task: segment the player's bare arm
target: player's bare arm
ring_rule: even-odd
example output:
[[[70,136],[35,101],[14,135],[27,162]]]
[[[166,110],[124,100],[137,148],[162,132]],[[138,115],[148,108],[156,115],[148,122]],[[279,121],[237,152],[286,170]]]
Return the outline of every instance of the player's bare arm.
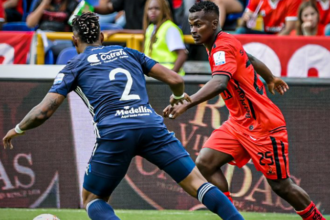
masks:
[[[191,102],[191,100],[188,94],[184,93],[184,82],[181,76],[176,73],[173,71],[159,64],[155,64],[157,65],[154,65],[149,74],[149,76],[154,78],[167,84],[168,84],[173,93],[173,94],[170,98],[170,104],[172,105],[180,103],[184,104],[183,103],[183,101]]]
[[[187,102],[181,105],[175,106],[167,106],[163,111],[163,115],[164,117],[168,117],[172,119],[174,119],[183,113],[190,108],[210,99],[211,99],[216,96],[223,92],[227,87],[227,84],[229,80],[229,77],[225,75],[214,75],[211,80],[206,83],[198,92],[191,96],[191,102],[189,103]]]
[[[17,126],[18,126],[18,130],[17,131],[17,127],[10,130],[8,132],[4,138],[3,139],[3,144],[5,149],[8,148],[12,149],[13,147],[12,142],[11,144],[11,139],[17,136],[24,134],[24,131],[40,126],[42,124],[53,115],[53,114],[62,103],[65,98],[64,96],[56,93],[48,93],[42,101],[42,102],[33,108],[24,118]]]
[[[109,14],[113,12],[114,12],[113,5],[111,2],[112,1],[106,0],[100,0],[98,6],[95,6],[94,10],[95,12],[103,15],[104,14]]]
[[[254,68],[259,75],[266,81],[269,92],[273,94],[274,95],[276,90],[279,94],[283,95],[289,88],[289,87],[281,78],[274,76],[268,67],[262,62],[253,56],[251,54],[247,53],[249,59]]]
[[[293,21],[287,21],[285,22],[285,26],[281,32],[277,34],[280,35],[290,35],[291,31],[295,29],[296,22],[295,20]]]

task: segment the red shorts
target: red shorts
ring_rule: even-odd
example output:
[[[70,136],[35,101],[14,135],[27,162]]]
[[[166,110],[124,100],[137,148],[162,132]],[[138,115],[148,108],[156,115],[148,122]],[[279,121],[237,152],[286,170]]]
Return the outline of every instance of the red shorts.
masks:
[[[205,143],[203,147],[212,149],[231,155],[235,160],[229,163],[242,168],[251,158],[257,170],[262,172],[266,178],[275,180],[276,179],[285,179],[290,177],[289,169],[288,146],[288,139],[287,130],[281,130],[275,133],[270,133],[270,136],[258,137],[253,137],[247,134],[245,134],[228,123],[224,123],[219,129],[214,130],[209,139]]]

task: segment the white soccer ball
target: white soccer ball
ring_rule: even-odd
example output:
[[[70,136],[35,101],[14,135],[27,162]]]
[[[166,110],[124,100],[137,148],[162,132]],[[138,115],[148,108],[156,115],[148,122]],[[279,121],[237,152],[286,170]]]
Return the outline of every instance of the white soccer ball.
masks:
[[[50,214],[42,214],[38,216],[33,219],[34,220],[60,220],[59,218],[54,215]]]

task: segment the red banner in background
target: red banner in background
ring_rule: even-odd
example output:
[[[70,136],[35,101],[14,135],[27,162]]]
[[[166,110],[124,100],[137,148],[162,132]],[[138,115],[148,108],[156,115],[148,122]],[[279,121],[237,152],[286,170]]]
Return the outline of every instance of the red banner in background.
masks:
[[[32,40],[34,32],[4,32],[2,31],[0,35],[0,64],[26,64],[27,58],[28,53],[29,53]]]
[[[262,61],[272,70],[273,74],[277,76],[298,77],[330,77],[330,37],[307,37],[285,36],[254,35],[236,35],[236,37],[243,45],[246,51]]]

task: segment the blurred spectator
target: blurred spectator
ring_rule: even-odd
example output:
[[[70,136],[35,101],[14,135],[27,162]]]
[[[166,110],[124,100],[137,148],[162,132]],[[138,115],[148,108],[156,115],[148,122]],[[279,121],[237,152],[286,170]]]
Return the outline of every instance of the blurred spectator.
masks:
[[[323,36],[324,34],[324,28],[325,26],[323,24],[319,23],[320,17],[320,15],[317,7],[315,3],[310,1],[308,1],[302,3],[299,8],[298,14],[298,18],[296,30],[296,35],[311,36]]]
[[[68,23],[69,18],[77,6],[79,1],[75,0],[39,0],[32,12],[29,15],[26,20],[27,26],[33,28],[39,25],[39,29],[46,31],[50,31],[61,32],[71,31],[71,27]]]
[[[114,12],[110,14],[104,15],[98,14],[99,18],[99,22],[102,28],[102,24],[115,24],[122,28],[125,26],[126,22],[125,15],[124,11],[119,11],[121,12]]]
[[[125,14],[123,10],[122,11],[109,13],[110,14],[98,14],[99,18],[99,22],[102,28],[102,24],[115,24],[122,28],[124,27],[126,23]],[[102,0],[96,1],[94,0],[94,3],[98,3],[93,5],[93,6],[98,8],[96,10],[100,9],[99,8],[99,5],[102,5],[103,7],[107,7],[107,4],[112,1],[110,0]]]
[[[99,6],[95,6],[95,12],[99,14],[109,14],[114,12],[118,12],[123,10],[125,12],[126,22],[125,26],[123,27],[126,29],[131,29],[128,32],[122,31],[119,32],[126,33],[143,33],[142,30],[142,20],[144,12],[144,8],[146,1],[147,0],[100,0],[99,2]],[[169,0],[170,7],[173,15],[174,10],[172,6],[172,2],[173,1]],[[131,31],[133,30],[138,30],[136,31]]]
[[[5,14],[4,9],[2,4],[2,0],[0,0],[0,31],[2,28],[2,26],[5,21]]]
[[[297,13],[301,0],[250,0],[246,10],[242,18],[242,22],[236,32],[239,34],[268,34],[289,35],[291,31],[295,29],[295,25],[297,20]],[[260,31],[252,30],[255,26],[258,15],[262,15],[264,30]]]
[[[330,36],[330,0],[312,0],[317,3],[316,4],[319,12],[320,19],[319,23],[323,25],[325,25],[325,31],[324,31],[326,36]]]
[[[219,8],[220,15],[219,18],[220,26],[223,27],[225,23],[227,15],[233,13],[242,13],[244,9],[245,1],[243,0],[209,0],[215,3]]]
[[[79,3],[77,0],[39,0],[34,9],[28,16],[26,22],[28,27],[34,28],[39,25],[39,29],[43,31],[50,32],[66,32],[71,31],[71,26],[67,23],[70,17]],[[55,61],[60,52],[65,48],[70,47],[73,45],[71,41],[65,40],[58,40],[53,42],[48,41],[49,45],[45,50],[51,49],[53,53]]]
[[[147,0],[144,11],[145,11],[143,21],[143,29],[145,34],[144,49],[144,53],[148,56],[157,61],[161,64],[183,76],[185,75],[184,71],[182,67],[187,58],[186,49],[183,40],[183,35],[180,29],[172,20],[171,14],[167,0]]]
[[[3,4],[3,8],[5,9],[6,18],[6,22],[15,22],[22,21],[23,11],[23,4],[22,0],[6,0],[1,4]]]

